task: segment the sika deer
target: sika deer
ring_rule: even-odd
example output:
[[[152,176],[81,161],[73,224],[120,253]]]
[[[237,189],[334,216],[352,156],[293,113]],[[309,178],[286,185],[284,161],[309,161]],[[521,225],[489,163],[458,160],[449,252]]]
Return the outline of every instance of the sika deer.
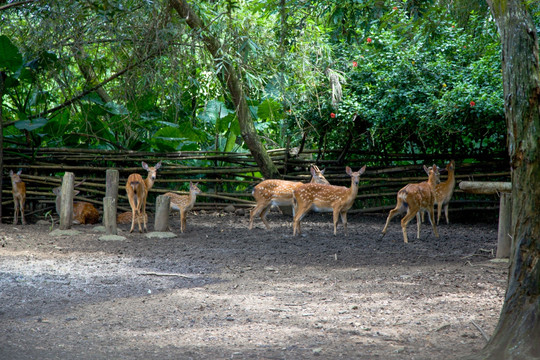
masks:
[[[442,210],[443,206],[447,225],[449,223],[448,210],[449,202],[453,194],[456,182],[455,177],[455,161],[451,160],[449,164],[446,167],[448,174],[447,180],[436,185],[435,190],[435,202],[438,206],[437,215],[437,225],[439,225]]]
[[[309,210],[313,208],[316,212],[333,212],[334,234],[337,235],[337,224],[340,215],[346,234],[347,230],[347,213],[354,203],[358,190],[359,178],[366,171],[366,166],[362,167],[358,172],[354,172],[347,165],[346,172],[351,178],[351,188],[330,185],[311,183],[302,185],[293,191],[296,206],[296,212],[293,223],[293,235],[300,234],[300,221]]]
[[[22,170],[20,170],[15,174],[11,169],[9,174],[11,179],[12,187],[12,191],[14,203],[14,220],[13,224],[16,225],[18,221],[18,213],[21,212],[21,224],[25,226],[26,222],[24,215],[24,211],[26,195],[26,188],[25,184],[20,177]]]
[[[127,179],[126,190],[132,211],[132,224],[130,229],[130,233],[133,231],[136,220],[139,228],[139,232],[144,232],[141,228],[141,218],[143,219],[144,231],[147,231],[147,223],[146,204],[148,192],[152,188],[156,178],[157,171],[161,166],[161,161],[153,167],[149,167],[145,162],[142,162],[142,166],[148,173],[147,178],[143,180],[142,176],[136,173],[131,174]]]
[[[191,210],[195,203],[197,194],[201,194],[201,190],[197,187],[198,183],[193,184],[190,180],[190,188],[189,195],[179,195],[175,193],[168,192],[163,195],[170,197],[170,209],[174,210],[179,211],[180,215],[181,225],[181,232],[183,233],[186,226],[186,218],[187,212]]]
[[[424,164],[424,169],[428,175],[428,181],[416,184],[409,184],[398,191],[397,198],[397,204],[395,208],[390,211],[385,226],[382,231],[381,239],[386,233],[390,220],[403,209],[407,210],[406,215],[402,218],[401,223],[402,230],[405,244],[408,240],[406,227],[410,220],[416,215],[417,221],[417,238],[420,238],[421,221],[420,216],[422,211],[428,211],[429,219],[436,237],[439,238],[434,218],[435,188],[440,181],[439,177],[440,175],[438,167],[434,165],[428,169]]]
[[[269,179],[271,180],[264,180],[255,187],[252,194],[256,201],[256,205],[250,212],[250,216],[249,229],[251,230],[253,226],[253,218],[260,214],[261,219],[265,225],[267,229],[271,229],[268,222],[267,223],[266,216],[272,205],[281,206],[285,205],[292,206],[293,204],[293,191],[304,183],[292,181]],[[316,165],[311,165],[310,170],[312,176],[311,183],[329,184],[324,175],[324,170],[321,171]],[[295,210],[293,205],[293,215]]]
[[[83,201],[77,201],[73,203],[73,224],[95,224],[99,222],[99,213],[97,209],[91,203]],[[62,196],[61,195],[61,186],[52,189],[52,191],[56,196],[56,202],[55,200],[57,214],[60,215],[61,211]],[[73,190],[73,196],[75,196],[81,192],[78,190]],[[83,180],[73,186],[76,187],[82,184],[86,180]]]

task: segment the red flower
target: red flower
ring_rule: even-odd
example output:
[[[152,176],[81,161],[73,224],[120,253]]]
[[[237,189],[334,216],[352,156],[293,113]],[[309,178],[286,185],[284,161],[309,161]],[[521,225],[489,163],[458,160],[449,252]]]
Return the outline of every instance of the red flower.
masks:
[[[477,104],[473,101],[470,101],[470,106],[473,107]]]
[[[330,112],[330,117],[333,118],[337,117],[336,116],[336,114],[332,112],[331,114]]]
[[[355,61],[352,62],[353,67],[357,67],[357,62]]]
[[[397,10],[399,9],[395,6],[394,5],[393,10]]]
[[[367,39],[368,44],[369,43],[373,42],[372,41],[372,40],[369,36]]]

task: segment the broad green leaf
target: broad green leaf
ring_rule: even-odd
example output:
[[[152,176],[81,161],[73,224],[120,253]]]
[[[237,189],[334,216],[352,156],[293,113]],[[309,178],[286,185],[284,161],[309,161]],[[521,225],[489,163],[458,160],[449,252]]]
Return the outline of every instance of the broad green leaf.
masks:
[[[17,46],[14,45],[8,37],[4,35],[0,35],[0,69],[7,69],[14,72],[22,66],[22,57]]]
[[[22,120],[15,122],[14,126],[18,129],[21,130],[33,131],[34,130],[42,127],[46,125],[48,121],[46,118],[37,118],[33,120]]]

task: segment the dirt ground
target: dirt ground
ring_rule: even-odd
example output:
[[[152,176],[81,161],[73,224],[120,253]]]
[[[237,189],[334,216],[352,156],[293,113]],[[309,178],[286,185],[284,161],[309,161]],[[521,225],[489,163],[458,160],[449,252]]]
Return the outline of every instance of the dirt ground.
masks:
[[[181,235],[178,216],[171,217],[174,238],[160,239],[137,233],[129,234],[125,225],[121,227],[126,240],[99,240],[102,235],[95,226],[73,226],[82,233],[74,236],[51,236],[50,225],[0,225],[0,359],[396,359],[451,359],[463,356],[482,348],[493,331],[498,319],[506,285],[508,263],[493,261],[497,238],[496,220],[480,221],[469,215],[451,218],[452,223],[439,225],[440,239],[434,238],[430,226],[423,224],[421,239],[416,240],[414,220],[409,226],[409,244],[403,244],[398,217],[393,220],[385,239],[378,239],[385,220],[385,215],[349,215],[349,233],[346,238],[340,225],[334,238],[330,214],[309,214],[302,222],[303,235],[292,237],[291,217],[274,212],[268,216],[273,228],[267,232],[259,219],[252,231],[247,230],[248,217],[232,214],[201,212],[188,215],[187,231]]]

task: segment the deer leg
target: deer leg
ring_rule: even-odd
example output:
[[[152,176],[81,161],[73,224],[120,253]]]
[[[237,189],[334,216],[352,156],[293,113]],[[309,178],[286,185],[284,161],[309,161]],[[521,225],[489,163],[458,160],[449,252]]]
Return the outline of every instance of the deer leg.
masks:
[[[147,220],[146,209],[147,193],[146,191],[143,195],[142,204],[142,212],[141,214],[143,218],[143,222],[144,232],[147,232]]]
[[[19,202],[17,198],[15,196],[14,199],[14,219],[13,224],[16,225],[18,221],[19,206]]]
[[[438,234],[435,222],[434,213],[434,209],[432,206],[429,210],[430,221],[432,225],[433,231],[437,239],[439,236],[439,234]]]
[[[293,235],[294,237],[297,233],[300,234],[301,232],[300,220],[302,219],[305,214],[306,210],[301,209],[295,214],[293,222]]]
[[[266,227],[266,229],[270,229],[270,226],[266,218],[267,215],[270,210],[271,210],[272,207],[269,203],[269,205],[265,207],[262,211],[260,215],[261,219]]]
[[[391,219],[399,213],[399,210],[401,206],[401,204],[399,201],[398,203],[394,209],[390,210],[386,223],[382,231],[382,234],[381,239],[386,234],[387,228]]]
[[[405,243],[408,243],[407,230],[407,225],[413,217],[415,217],[416,214],[412,211],[409,208],[406,215],[402,218],[401,223],[402,231]]]
[[[447,225],[448,223],[449,225],[449,221],[448,210],[449,204],[447,203],[445,204],[444,205],[444,211]],[[438,226],[438,223],[437,224]]]
[[[256,216],[260,215],[261,218],[267,227],[268,228],[269,227],[266,223],[265,216],[266,216],[265,212],[264,215],[262,212],[270,208],[270,203],[268,202],[264,202],[266,203],[257,203],[255,207],[250,211],[250,218],[249,229],[251,230],[253,226],[253,221]]]
[[[416,213],[417,227],[417,239],[420,239],[420,233],[422,220],[421,217],[423,217],[424,212],[422,211],[424,210],[420,210],[420,211]]]
[[[184,229],[186,222],[186,212],[181,210],[180,209],[181,227],[181,233],[185,232],[184,231]]]
[[[346,237],[348,232],[347,227],[347,212],[345,211],[340,213],[342,222],[344,227],[345,235]]]
[[[439,204],[438,202],[437,213],[437,220],[436,224],[439,225],[439,220],[440,222],[441,215],[443,204],[441,201]]]
[[[24,226],[26,223],[25,217],[24,214],[25,201],[24,197],[21,201],[20,205],[21,217],[21,222]]]

